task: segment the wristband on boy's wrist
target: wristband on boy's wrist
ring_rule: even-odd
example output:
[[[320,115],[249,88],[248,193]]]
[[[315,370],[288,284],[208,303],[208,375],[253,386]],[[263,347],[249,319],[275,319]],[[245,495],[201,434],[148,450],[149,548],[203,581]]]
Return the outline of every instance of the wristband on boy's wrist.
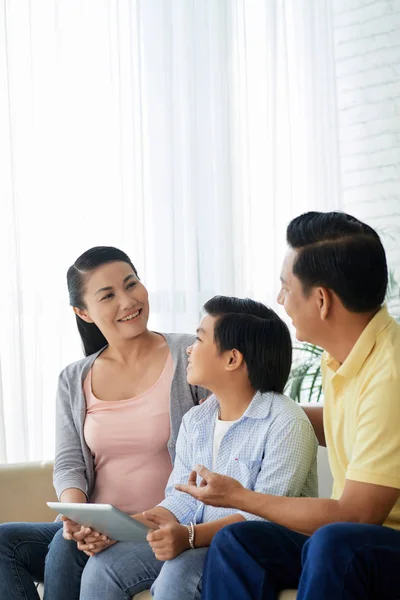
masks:
[[[188,530],[189,538],[189,544],[191,549],[195,549],[194,542],[195,532],[194,527],[194,523],[192,522],[190,522],[190,524],[186,526]]]

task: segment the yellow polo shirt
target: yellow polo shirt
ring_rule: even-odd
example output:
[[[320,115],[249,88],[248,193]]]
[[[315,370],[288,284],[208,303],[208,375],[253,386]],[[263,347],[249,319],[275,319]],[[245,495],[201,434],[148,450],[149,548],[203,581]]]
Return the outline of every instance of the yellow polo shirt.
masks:
[[[330,465],[334,481],[332,499],[339,499],[344,489],[346,479],[396,488],[400,489],[400,326],[389,314],[386,307],[382,307],[365,328],[346,360],[341,364],[326,353],[322,361],[322,373],[324,389],[324,427]],[[392,510],[384,524],[400,531],[400,499]]]

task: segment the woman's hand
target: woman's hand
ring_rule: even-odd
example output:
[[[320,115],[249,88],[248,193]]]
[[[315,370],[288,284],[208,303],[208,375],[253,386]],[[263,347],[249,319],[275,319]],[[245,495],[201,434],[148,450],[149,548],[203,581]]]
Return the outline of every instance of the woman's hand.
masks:
[[[148,521],[154,523],[155,529],[148,533],[147,539],[157,559],[162,561],[171,560],[186,550],[190,548],[189,539],[189,533],[187,527],[150,512],[146,510],[145,516]]]
[[[175,489],[188,494],[205,504],[217,507],[234,508],[238,508],[238,498],[244,489],[242,485],[236,480],[230,477],[218,474],[210,471],[203,466],[199,465],[191,472],[187,485],[179,484],[175,485]],[[197,474],[201,476],[202,480],[199,486],[197,486]]]
[[[73,540],[78,541],[84,538],[85,536],[90,534],[92,530],[90,528],[81,526],[80,524],[68,518],[61,514],[61,519],[63,522],[63,535],[64,539],[69,540]]]
[[[82,551],[90,557],[103,551],[111,546],[117,542],[113,540],[110,540],[107,536],[103,535],[98,532],[94,532],[86,537],[81,541],[78,542],[78,549]]]
[[[93,556],[98,553],[107,548],[115,543],[106,536],[98,532],[92,530],[91,528],[83,526],[62,515],[61,519],[63,522],[63,539],[75,541],[77,543],[78,549],[82,551],[89,556]]]

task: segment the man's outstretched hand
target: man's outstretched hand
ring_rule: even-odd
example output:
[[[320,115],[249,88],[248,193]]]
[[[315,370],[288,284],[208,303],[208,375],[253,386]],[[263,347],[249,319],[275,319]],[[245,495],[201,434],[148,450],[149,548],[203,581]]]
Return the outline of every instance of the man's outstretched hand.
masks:
[[[190,475],[187,485],[179,484],[175,485],[175,489],[188,494],[205,504],[218,507],[233,508],[238,508],[238,500],[242,491],[244,490],[243,486],[236,480],[230,477],[212,472],[201,465],[197,465]],[[197,474],[202,478],[200,485],[196,484]]]

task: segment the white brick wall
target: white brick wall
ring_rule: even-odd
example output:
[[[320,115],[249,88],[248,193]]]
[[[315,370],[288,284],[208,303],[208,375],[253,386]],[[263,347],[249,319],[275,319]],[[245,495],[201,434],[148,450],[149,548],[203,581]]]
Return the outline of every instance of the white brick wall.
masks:
[[[400,0],[332,0],[334,16],[334,27],[341,166],[344,210],[358,217],[383,232],[390,266],[395,268],[397,277],[400,282]]]

